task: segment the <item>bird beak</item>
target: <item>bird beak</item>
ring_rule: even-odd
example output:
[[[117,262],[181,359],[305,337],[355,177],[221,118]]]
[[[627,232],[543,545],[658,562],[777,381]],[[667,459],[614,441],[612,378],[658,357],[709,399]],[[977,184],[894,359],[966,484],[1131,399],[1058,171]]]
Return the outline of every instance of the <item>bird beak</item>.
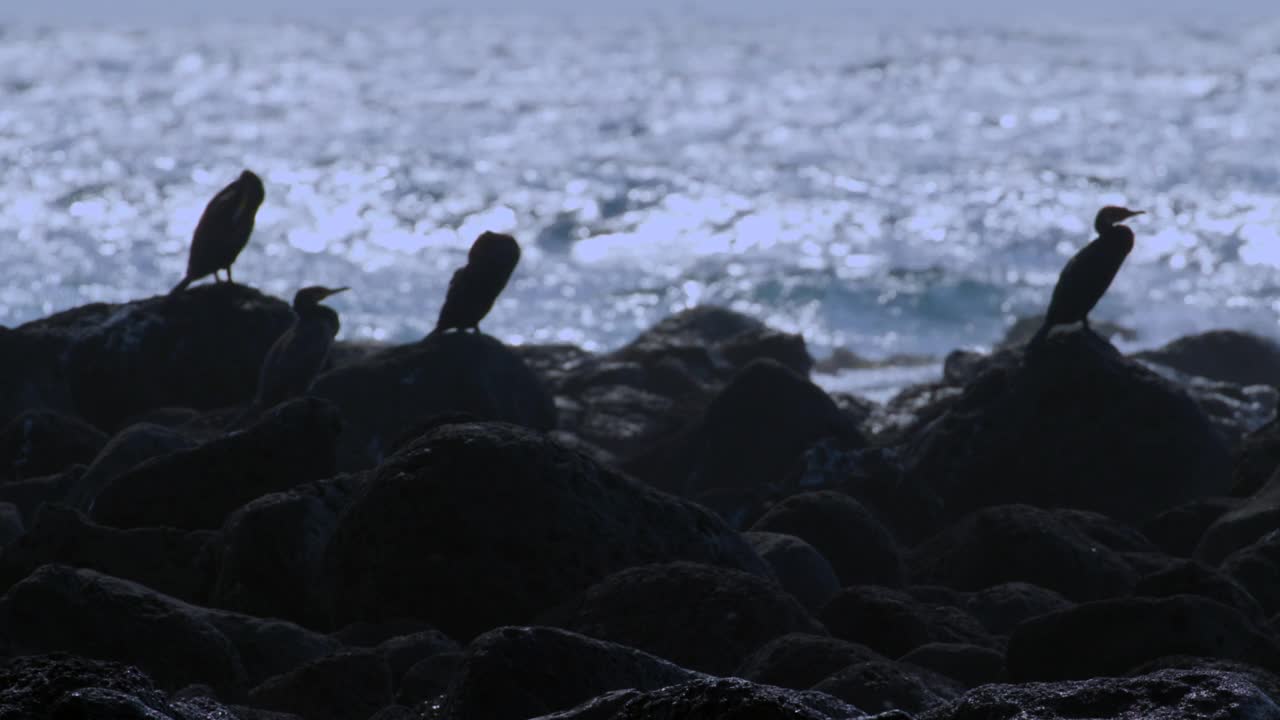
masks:
[[[1131,217],[1139,215],[1146,214],[1145,211],[1137,210],[1139,211],[1129,211],[1129,214],[1125,217]]]
[[[336,294],[346,291],[350,289],[349,287],[340,287],[342,288],[331,289],[327,290],[322,297],[329,297]]]

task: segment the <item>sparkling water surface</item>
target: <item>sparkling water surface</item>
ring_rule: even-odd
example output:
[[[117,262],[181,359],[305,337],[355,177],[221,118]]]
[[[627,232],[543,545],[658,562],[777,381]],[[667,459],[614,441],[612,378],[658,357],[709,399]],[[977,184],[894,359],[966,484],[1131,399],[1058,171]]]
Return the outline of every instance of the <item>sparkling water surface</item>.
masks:
[[[235,267],[235,278],[284,297],[305,284],[350,285],[353,291],[334,299],[348,338],[407,342],[432,328],[450,274],[482,229],[514,232],[526,250],[510,286],[482,328],[511,342],[573,342],[594,350],[614,348],[666,314],[699,303],[722,303],[804,336],[819,355],[839,345],[871,358],[898,353],[940,355],[955,347],[990,345],[1017,316],[1041,311],[1065,258],[1090,239],[1092,214],[1104,203],[1120,203],[1149,211],[1134,224],[1138,246],[1094,316],[1136,328],[1141,346],[1217,326],[1280,334],[1280,21],[1218,28],[1160,23],[1111,28],[1080,24],[943,28],[824,19],[731,22],[667,17],[573,19],[453,14],[347,23],[236,23],[147,28],[11,26],[0,30],[0,322],[11,326],[88,301],[120,301],[165,292],[182,276],[191,231],[207,200],[246,166],[262,175],[268,192],[254,237]]]

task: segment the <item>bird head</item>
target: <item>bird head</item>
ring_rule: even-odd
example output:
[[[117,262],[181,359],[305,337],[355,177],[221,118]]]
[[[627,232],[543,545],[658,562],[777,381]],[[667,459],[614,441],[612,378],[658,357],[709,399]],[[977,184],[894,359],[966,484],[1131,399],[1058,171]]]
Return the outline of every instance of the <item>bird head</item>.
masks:
[[[255,200],[259,205],[265,197],[265,188],[259,176],[247,169],[244,169],[236,181],[244,190],[251,197]]]
[[[1107,229],[1129,218],[1137,215],[1144,214],[1145,211],[1137,211],[1117,206],[1106,206],[1099,210],[1095,220],[1095,229],[1100,234],[1104,233]]]
[[[348,290],[348,287],[344,287],[333,289],[320,286],[310,286],[298,290],[294,297],[293,306],[295,310],[308,307],[313,307],[317,305],[326,298],[335,294]]]
[[[468,254],[469,262],[485,265],[499,265],[514,268],[518,262],[521,254],[520,248],[515,238],[510,235],[485,231],[477,239],[473,244]]]

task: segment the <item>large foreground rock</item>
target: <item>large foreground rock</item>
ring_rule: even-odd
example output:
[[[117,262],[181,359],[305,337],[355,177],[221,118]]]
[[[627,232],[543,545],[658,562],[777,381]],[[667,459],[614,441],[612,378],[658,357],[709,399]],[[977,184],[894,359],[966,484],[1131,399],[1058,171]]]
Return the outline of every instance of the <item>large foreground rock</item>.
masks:
[[[1051,337],[1038,353],[1022,359],[1015,354],[1000,356],[965,386],[963,395],[945,414],[912,439],[907,470],[910,481],[936,489],[954,516],[993,504],[1024,503],[1045,507],[1070,507],[1093,510],[1121,520],[1138,522],[1197,497],[1225,494],[1232,479],[1228,449],[1196,402],[1179,388],[1120,353],[1090,332],[1071,332]]]
[[[1151,549],[1135,532],[1133,538],[1114,547],[1090,534],[1090,522],[1107,522],[1105,518],[1061,510],[1046,510],[1024,505],[1008,505],[987,508],[971,514],[917,547],[908,555],[912,580],[919,584],[936,584],[960,590],[974,591],[1009,582],[1026,582],[1056,591],[1078,601],[1107,598],[1127,593],[1137,581],[1137,574],[1124,559],[1120,552]]]
[[[274,407],[247,430],[232,433],[189,450],[183,450],[147,461],[111,480],[92,503],[91,517],[100,523],[117,527],[167,526],[191,529],[212,529],[221,527],[226,517],[242,505],[263,495],[328,477],[335,472],[335,440],[343,426],[333,405],[315,398],[302,398]]]
[[[467,639],[498,625],[529,623],[538,614],[619,569],[655,562],[687,560],[734,568],[767,577],[771,571],[738,535],[706,509],[637,483],[537,433],[510,424],[447,424],[412,442],[374,472],[343,514],[329,549],[334,624],[413,617],[428,622],[455,638]]]
[[[1164,656],[1189,655],[1245,662],[1275,671],[1280,669],[1280,647],[1274,638],[1231,607],[1198,596],[1182,595],[1165,598],[1128,598],[1088,603],[1032,619],[1018,626],[1010,638],[1007,655],[1010,677],[1016,681],[1072,680],[1109,675],[1121,675],[1142,664]]]
[[[1129,720],[1275,720],[1280,717],[1280,706],[1242,675],[1215,671],[1185,670],[1166,670],[1135,678],[1099,678],[1075,682],[1037,683],[1018,685],[988,685],[974,690],[952,703],[921,715],[919,720],[1075,720],[1082,718]]]
[[[1223,514],[1205,531],[1193,554],[1196,559],[1214,566],[1237,550],[1251,545],[1264,536],[1280,527],[1280,469],[1278,469],[1263,487],[1257,491],[1240,506]]]
[[[249,401],[255,391],[259,368],[268,348],[293,322],[288,304],[243,285],[223,283],[196,287],[171,297],[161,296],[119,305],[90,305],[67,312],[74,316],[75,331],[71,335],[65,363],[73,400],[79,414],[99,426],[115,429],[128,419],[155,408],[175,406],[209,410]]]
[[[518,720],[570,708],[610,691],[626,689],[648,691],[699,678],[699,674],[630,647],[594,639],[556,628],[538,627],[503,627],[481,635],[468,646],[446,698],[444,715],[452,720]],[[547,668],[555,668],[554,675],[546,675]]]
[[[333,651],[337,642],[288,624],[204,609],[173,599],[132,582],[87,570],[47,564],[9,590],[0,602],[0,627],[5,641],[18,654],[65,651],[84,656],[133,664],[145,670],[164,688],[175,689],[194,684],[206,685],[234,697],[250,685]]]
[[[868,716],[859,709],[825,694],[811,691],[797,691],[753,684],[744,680],[729,678],[709,678],[671,686],[655,691],[622,690],[604,695],[569,711],[542,716],[541,720],[799,720],[854,720]],[[897,716],[896,720],[902,720],[906,716]]]
[[[831,564],[843,586],[855,584],[874,584],[899,587],[904,581],[903,562],[893,536],[870,512],[855,499],[836,491],[820,491],[794,495],[776,504],[754,523],[751,530],[795,535],[813,545]]]
[[[72,416],[49,411],[29,411],[14,418],[0,428],[0,483],[48,475],[61,471],[74,464],[88,464],[107,441],[106,435],[99,430]]]
[[[556,427],[556,410],[551,394],[517,354],[487,334],[448,333],[430,336],[417,343],[387,349],[323,375],[317,381],[312,392],[337,404],[347,425],[339,447],[339,466],[346,471],[375,466],[394,451],[394,445],[406,431],[438,415],[465,414],[484,420],[508,422],[546,431]]]
[[[1184,373],[1240,385],[1280,385],[1280,346],[1275,341],[1248,333],[1231,330],[1218,330],[1180,338],[1158,349],[1137,353],[1135,357],[1172,368]]]
[[[629,568],[606,578],[551,615],[556,624],[583,634],[641,649],[695,670],[720,674],[730,673],[753,651],[774,638],[793,632],[822,633],[824,628],[792,597],[772,582],[742,571],[684,562]]]

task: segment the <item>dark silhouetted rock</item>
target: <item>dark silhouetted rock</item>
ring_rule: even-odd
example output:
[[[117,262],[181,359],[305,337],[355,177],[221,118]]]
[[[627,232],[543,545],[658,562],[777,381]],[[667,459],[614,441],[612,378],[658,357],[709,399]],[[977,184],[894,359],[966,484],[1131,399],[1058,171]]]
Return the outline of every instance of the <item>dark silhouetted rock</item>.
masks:
[[[771,566],[782,587],[811,611],[818,610],[839,591],[841,584],[832,567],[825,557],[808,543],[793,535],[769,532],[749,532],[742,535],[761,558]]]
[[[756,683],[803,690],[807,689],[844,668],[861,663],[888,660],[866,646],[832,637],[802,633],[790,633],[774,639],[757,649],[746,658],[734,674]]]
[[[113,480],[120,475],[147,460],[194,447],[197,443],[188,433],[152,423],[138,423],[122,429],[105,445],[82,475],[70,486],[63,501],[71,507],[88,512],[98,494]]]
[[[249,703],[262,708],[294,713],[309,720],[348,720],[354,718],[367,718],[392,702],[392,686],[390,672],[386,659],[377,653],[366,650],[339,653],[318,659],[284,674],[270,679],[253,689],[249,694]]]
[[[425,702],[438,704],[443,703],[444,697],[461,665],[465,655],[460,652],[438,654],[417,662],[406,671],[399,684],[396,700],[401,704],[413,706]]]
[[[104,660],[113,660],[137,665],[151,675],[162,687],[175,689],[193,683],[207,683],[222,692],[234,692],[244,686],[247,676],[234,645],[194,608],[136,584],[87,570],[75,570],[64,566],[46,565],[15,586],[0,600],[0,625],[12,646],[21,654],[64,651]]]
[[[768,641],[791,632],[822,633],[823,627],[794,599],[769,580],[737,570],[683,562],[629,568],[608,577],[550,616],[554,624],[586,635],[634,647],[695,670],[721,674],[730,673],[749,654]]]
[[[820,440],[831,439],[843,447],[863,447],[867,443],[855,425],[826,393],[808,380],[773,360],[756,360],[745,368],[710,402],[700,424],[667,446],[659,446],[651,452],[658,457],[644,462],[645,474],[663,474],[670,479],[664,484],[686,495],[725,487],[763,489],[782,486],[807,448]]]
[[[7,424],[11,419],[28,410],[49,410],[59,412],[74,412],[70,389],[62,359],[67,343],[66,338],[68,331],[57,326],[58,315],[13,329],[0,327],[0,426]]]
[[[42,564],[53,563],[93,569],[108,575],[137,582],[162,593],[191,602],[201,603],[207,599],[217,567],[217,533],[206,531],[184,531],[171,528],[142,528],[123,530],[94,524],[77,511],[63,505],[44,505],[37,515],[29,533],[0,552],[0,590],[6,589],[27,576]]]
[[[632,648],[547,627],[503,627],[481,635],[468,646],[448,693],[443,714],[452,720],[518,720],[568,709],[610,691],[623,689],[652,690],[698,678],[699,674]]]
[[[120,305],[90,305],[74,310],[76,328],[67,348],[66,371],[77,413],[99,426],[114,430],[132,417],[162,407],[188,407],[206,411],[247,402],[254,393],[261,362],[272,342],[291,325],[292,317],[288,304],[243,285],[226,283],[202,286],[172,297],[155,297]]]
[[[96,428],[72,416],[51,411],[33,410],[19,415],[0,428],[0,483],[54,474],[74,464],[85,464],[92,460],[107,441],[107,436]]]
[[[346,424],[339,446],[339,466],[345,470],[364,469],[377,464],[392,453],[392,443],[408,428],[436,414],[462,412],[488,420],[507,422],[545,431],[556,427],[556,410],[552,397],[539,378],[515,352],[490,336],[468,333],[447,333],[430,336],[418,343],[390,348],[321,376],[312,389],[313,394],[330,400],[339,407]]]
[[[1280,675],[1246,663],[1220,659],[1182,655],[1162,657],[1134,668],[1127,676],[1132,677],[1141,677],[1162,671],[1173,670],[1206,672],[1211,671],[1238,675],[1257,687],[1274,700],[1280,697]]]
[[[989,648],[972,645],[947,643],[930,643],[919,647],[901,657],[899,662],[925,668],[959,683],[967,689],[990,683],[1005,682],[1007,677],[1003,653]]]
[[[362,481],[362,476],[341,475],[330,479],[304,484],[287,491],[263,496],[233,513],[227,520],[223,530],[222,561],[211,601],[214,606],[255,615],[285,618],[310,626],[327,625],[327,610],[321,601],[324,590],[321,586],[325,553],[341,513]]]
[[[8,642],[20,653],[66,651],[90,657],[133,663],[146,671],[164,688],[178,688],[199,682],[233,696],[250,685],[336,650],[338,642],[287,623],[204,609],[161,594],[137,584],[88,570],[47,564],[10,589],[0,602],[0,625]]]
[[[24,526],[29,526],[34,522],[37,511],[41,505],[51,502],[58,502],[64,497],[68,490],[83,474],[86,468],[82,465],[74,465],[62,473],[6,483],[0,483],[0,502],[9,502],[17,508],[23,520]]]
[[[1248,497],[1260,490],[1280,467],[1280,418],[1276,418],[1246,436],[1238,443],[1233,452],[1233,462],[1234,470],[1231,494],[1238,497]]]
[[[1198,596],[1182,595],[1165,598],[1125,598],[1088,603],[1035,618],[1018,626],[1011,636],[1006,657],[1010,676],[1016,682],[1084,679],[1092,677],[1121,675],[1139,665],[1164,656],[1194,655],[1241,661],[1272,669],[1280,669],[1280,646],[1236,609]]]
[[[398,687],[406,672],[420,661],[442,654],[459,652],[460,648],[458,644],[438,630],[430,629],[386,639],[376,647],[375,651],[386,659],[390,670],[393,685]]]
[[[1280,347],[1273,340],[1234,330],[1218,330],[1180,338],[1158,349],[1136,353],[1134,357],[1169,367],[1184,373],[1241,385],[1280,385]]]
[[[842,590],[820,613],[820,618],[833,635],[855,643],[861,643],[890,658],[897,658],[922,645],[938,642],[972,644],[992,648],[998,644],[972,616],[953,606],[917,601],[905,592],[874,586],[851,586]]]
[[[813,686],[813,690],[831,695],[868,712],[874,713],[895,710],[917,713],[940,705],[961,695],[963,690],[957,683],[920,668],[914,668],[890,661],[870,661],[845,668]]]
[[[753,525],[752,530],[796,535],[815,547],[832,565],[842,585],[869,584],[900,586],[903,582],[903,563],[893,536],[859,503],[851,497],[835,491],[819,491],[792,496],[775,505]]]
[[[1150,539],[1161,551],[1173,556],[1186,558],[1191,556],[1206,530],[1223,515],[1241,506],[1244,502],[1238,498],[1220,497],[1210,497],[1191,501],[1163,513],[1141,525],[1143,535]]]
[[[133,699],[162,718],[170,708],[163,693],[158,690],[150,678],[137,668],[124,664],[89,659],[61,653],[10,658],[0,662],[0,717],[4,720],[19,720],[44,719],[59,700],[68,694],[86,688],[113,691]],[[72,715],[67,717],[98,718],[102,715]]]
[[[1280,527],[1280,470],[1276,471],[1263,487],[1239,507],[1224,514],[1206,530],[1195,550],[1193,557],[1209,565],[1216,565],[1236,551],[1252,544],[1270,532]]]
[[[823,693],[791,690],[753,684],[744,680],[729,678],[706,678],[651,691],[623,690],[601,696],[572,710],[544,716],[538,720],[654,720],[658,719],[701,720],[850,720],[866,716],[859,709]],[[893,720],[910,720],[906,715],[894,716]]]
[[[718,564],[768,576],[772,573],[740,536],[705,509],[632,481],[527,429],[501,424],[459,424],[440,427],[408,446],[371,474],[343,515],[330,546],[334,624],[406,618],[423,619],[459,640],[505,623],[524,623],[616,570],[637,565],[681,559]]]
[[[23,520],[22,514],[18,507],[11,503],[5,502],[0,502],[0,549],[7,548],[26,533]]]
[[[150,460],[112,479],[92,503],[91,517],[100,523],[117,527],[166,526],[194,529],[220,528],[227,516],[241,506],[261,496],[331,476],[335,471],[335,440],[342,426],[334,406],[316,398],[302,398],[272,408],[250,427],[196,447]]]
[[[1076,600],[1102,599],[1127,593],[1138,579],[1136,574],[1117,551],[1097,539],[1098,535],[1079,515],[1059,510],[1044,510],[1024,505],[995,506],[972,513],[913,550],[908,557],[911,577],[917,582],[943,585],[962,590],[975,591],[1006,582],[1022,581],[1048,588]]]
[[[1244,677],[1230,673],[1194,670],[1188,671],[1169,670],[1135,678],[1100,678],[1075,682],[1035,683],[1019,685],[988,685],[969,692],[959,700],[921,715],[919,720],[1075,720],[1081,718],[1101,718],[1157,720],[1218,720],[1280,718],[1280,707]]]
[[[1170,597],[1178,595],[1195,595],[1213,600],[1238,610],[1256,624],[1265,625],[1267,617],[1259,603],[1248,590],[1226,573],[1193,561],[1181,561],[1166,569],[1143,577],[1134,588],[1134,595],[1148,597]],[[1280,586],[1280,574],[1270,574],[1271,585]],[[1269,568],[1275,573],[1277,568]]]
[[[430,624],[409,618],[374,622],[356,621],[330,634],[348,647],[374,648],[389,640],[422,632],[438,632]]]
[[[913,437],[907,453],[909,481],[930,487],[940,494],[953,517],[992,504],[1024,503],[1045,507],[1072,507],[1096,511],[1124,521],[1139,522],[1198,497],[1225,494],[1230,483],[1230,459],[1226,445],[1199,406],[1186,392],[1120,353],[1090,332],[1067,332],[1050,337],[1035,356],[1023,362],[1014,352],[994,361],[965,387],[962,397],[941,417]]]
[[[1268,616],[1280,612],[1280,528],[1263,537],[1255,543],[1233,553],[1224,560],[1221,566],[1222,571],[1250,593]]]
[[[656,359],[675,358],[699,381],[711,383],[725,382],[734,373],[756,360],[769,359],[779,362],[799,375],[807,375],[813,364],[801,336],[778,333],[754,318],[723,308],[712,306],[697,306],[666,317],[615,353],[616,358],[650,366]]]

